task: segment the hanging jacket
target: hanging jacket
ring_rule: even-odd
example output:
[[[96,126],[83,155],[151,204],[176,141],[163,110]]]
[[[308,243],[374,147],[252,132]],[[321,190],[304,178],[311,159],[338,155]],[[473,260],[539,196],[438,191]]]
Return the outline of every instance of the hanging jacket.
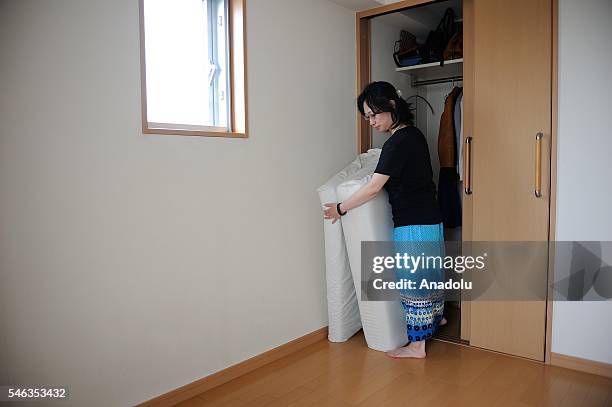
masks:
[[[445,101],[445,109],[441,116],[439,133],[438,138],[438,154],[440,163],[440,167],[438,185],[438,201],[442,216],[444,227],[449,228],[454,228],[461,225],[462,221],[461,206],[461,199],[459,193],[458,186],[459,177],[457,170],[456,138],[454,118],[455,112],[455,103],[457,98],[461,93],[461,88],[455,87],[447,97]]]
[[[463,107],[463,93],[461,92],[457,98],[455,105],[454,113],[456,144],[456,152],[457,172],[459,176],[459,180],[462,180],[463,172]]]
[[[455,143],[454,114],[455,101],[461,90],[461,88],[455,87],[446,98],[445,103],[445,107],[440,120],[440,125],[438,139],[438,158],[439,156],[440,167],[455,167],[456,163]]]

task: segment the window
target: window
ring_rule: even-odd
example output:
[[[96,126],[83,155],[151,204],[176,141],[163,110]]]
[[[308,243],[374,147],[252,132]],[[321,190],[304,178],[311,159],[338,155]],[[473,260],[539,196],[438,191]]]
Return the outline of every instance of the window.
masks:
[[[143,133],[213,136],[246,137],[246,89],[244,46],[244,0],[140,0],[142,101]]]

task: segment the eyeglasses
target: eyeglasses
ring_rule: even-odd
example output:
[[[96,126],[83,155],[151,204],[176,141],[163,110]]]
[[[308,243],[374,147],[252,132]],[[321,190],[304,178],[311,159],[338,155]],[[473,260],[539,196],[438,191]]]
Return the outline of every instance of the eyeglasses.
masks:
[[[365,119],[363,120],[369,121],[369,120],[374,118],[379,114],[383,112],[379,112],[377,113],[373,113],[369,115],[368,114],[364,114],[362,117]]]

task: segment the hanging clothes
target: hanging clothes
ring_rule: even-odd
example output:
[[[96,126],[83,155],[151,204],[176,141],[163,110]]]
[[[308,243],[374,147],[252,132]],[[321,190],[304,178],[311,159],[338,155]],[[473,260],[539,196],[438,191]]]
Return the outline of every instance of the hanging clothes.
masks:
[[[462,218],[461,213],[461,202],[459,192],[457,187],[459,179],[457,171],[457,158],[455,122],[454,118],[455,114],[455,105],[458,97],[463,90],[456,86],[446,97],[444,111],[441,116],[439,133],[438,138],[438,153],[440,164],[438,187],[438,201],[442,216],[444,227],[449,228],[454,228],[461,225]]]
[[[454,127],[455,133],[456,161],[456,169],[459,176],[459,180],[462,180],[463,168],[463,164],[462,131],[463,126],[462,117],[462,109],[463,97],[462,88],[459,88],[460,90],[455,102],[454,111]]]
[[[444,110],[441,116],[438,138],[438,154],[440,167],[455,167],[456,163],[455,144],[454,117],[454,112],[455,102],[457,97],[461,91],[461,88],[456,87],[446,96]]]

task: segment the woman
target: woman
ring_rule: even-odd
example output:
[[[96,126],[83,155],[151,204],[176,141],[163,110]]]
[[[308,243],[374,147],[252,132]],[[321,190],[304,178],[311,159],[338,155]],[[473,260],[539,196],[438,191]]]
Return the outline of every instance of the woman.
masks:
[[[444,250],[443,226],[437,202],[428,146],[425,137],[413,124],[413,117],[410,106],[389,82],[373,82],[364,89],[357,101],[359,111],[372,127],[381,132],[390,132],[391,136],[383,145],[378,164],[370,181],[343,203],[327,203],[324,217],[334,223],[348,212],[373,198],[384,187],[388,194],[393,216],[395,246],[411,256],[443,256]],[[422,268],[415,272],[403,269],[396,269],[397,278],[415,281],[417,289],[400,290],[401,303],[406,313],[406,326],[409,342],[407,346],[390,351],[387,355],[397,358],[422,358],[426,356],[425,341],[431,337],[439,325],[446,323],[442,315],[444,304],[443,293],[439,290],[419,289],[420,282],[425,278],[428,282],[443,281],[443,268]]]

